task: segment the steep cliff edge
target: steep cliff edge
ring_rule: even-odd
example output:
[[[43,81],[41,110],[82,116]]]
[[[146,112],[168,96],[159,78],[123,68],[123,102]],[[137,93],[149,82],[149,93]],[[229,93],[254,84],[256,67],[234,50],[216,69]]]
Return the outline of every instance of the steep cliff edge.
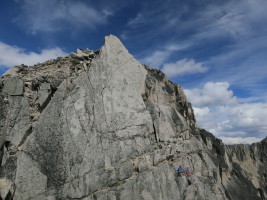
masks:
[[[193,199],[256,199],[265,199],[267,195],[266,162],[267,149],[265,140],[250,147],[244,146],[226,146],[210,133],[196,126],[194,112],[181,87],[173,83],[161,72],[141,64],[130,54],[116,37],[111,35],[105,38],[105,43],[99,51],[79,50],[69,56],[52,60],[30,67],[24,65],[15,67],[1,77],[0,94],[0,157],[0,199],[81,199],[86,200],[133,199],[158,200]],[[176,170],[179,164],[191,169],[190,176],[178,176]]]

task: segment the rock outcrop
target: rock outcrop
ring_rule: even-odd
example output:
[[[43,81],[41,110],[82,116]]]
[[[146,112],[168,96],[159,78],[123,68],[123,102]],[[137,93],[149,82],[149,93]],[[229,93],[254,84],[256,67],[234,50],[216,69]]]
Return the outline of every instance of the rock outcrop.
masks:
[[[267,194],[266,159],[267,154],[266,139],[260,143],[249,146],[226,146],[210,133],[196,126],[194,112],[181,87],[173,83],[160,71],[141,64],[130,54],[116,37],[111,35],[105,38],[105,43],[99,51],[79,50],[69,56],[52,60],[30,67],[23,65],[13,68],[1,77],[0,92],[0,165],[0,199],[36,199],[40,200],[71,199],[96,200],[143,199],[147,200],[210,199],[249,200],[265,199]],[[178,176],[176,170],[179,164],[190,168],[190,176]]]
[[[246,184],[243,191],[243,196],[249,196],[250,194],[248,190],[250,191],[252,187],[247,187],[252,184],[257,189],[259,194],[262,199],[267,199],[267,166],[267,137],[259,143],[255,143],[250,146],[239,144],[241,145],[236,145],[226,146],[226,150],[229,156],[231,162],[235,168],[233,171],[234,178],[242,179],[241,178],[247,182],[247,186]],[[236,189],[235,183],[231,179],[229,182],[230,189],[229,190],[233,198],[231,199],[237,198]]]

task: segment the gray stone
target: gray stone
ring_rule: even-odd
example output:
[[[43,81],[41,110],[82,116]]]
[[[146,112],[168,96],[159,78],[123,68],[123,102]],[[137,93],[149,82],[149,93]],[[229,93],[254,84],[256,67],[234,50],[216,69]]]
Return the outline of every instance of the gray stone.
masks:
[[[33,199],[39,195],[46,192],[47,186],[47,178],[40,170],[40,168],[37,163],[30,158],[25,154],[23,153],[19,153],[18,156],[18,166],[17,170],[15,183],[16,187],[16,191],[15,194],[14,199]],[[31,188],[31,190],[28,189]]]
[[[11,108],[12,108],[9,112],[9,119],[7,132],[6,136],[6,140],[11,144],[9,145],[14,145],[15,150],[20,144],[22,144],[24,139],[27,135],[31,128],[30,120],[29,105],[28,99],[26,97],[18,96],[12,96],[10,99],[9,103]]]
[[[43,83],[43,85],[42,83],[38,92],[38,96],[37,94],[38,99],[37,100],[41,108],[45,107],[50,99],[52,94],[52,92],[51,87],[49,83]]]
[[[8,194],[11,189],[12,185],[12,182],[10,180],[6,179],[0,179],[0,195],[1,199],[6,199],[6,198]]]
[[[3,93],[8,94],[14,96],[18,96],[23,95],[24,91],[24,81],[22,79],[15,77],[13,78],[12,78],[5,80],[4,84]]]

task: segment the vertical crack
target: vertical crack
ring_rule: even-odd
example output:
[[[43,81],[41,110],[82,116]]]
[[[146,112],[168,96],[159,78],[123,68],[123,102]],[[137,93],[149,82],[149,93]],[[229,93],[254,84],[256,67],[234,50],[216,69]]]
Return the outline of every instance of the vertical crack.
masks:
[[[18,146],[19,147],[23,145],[26,141],[29,136],[30,136],[33,131],[33,129],[31,125],[26,131],[21,141]]]
[[[153,131],[156,143],[158,143],[159,142],[157,136],[157,134],[154,122],[153,123]]]

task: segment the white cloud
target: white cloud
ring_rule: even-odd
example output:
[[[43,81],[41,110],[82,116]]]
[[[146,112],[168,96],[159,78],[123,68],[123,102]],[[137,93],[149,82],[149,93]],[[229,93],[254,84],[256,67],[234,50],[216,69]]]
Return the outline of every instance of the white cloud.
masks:
[[[250,143],[258,141],[267,136],[267,125],[265,121],[267,118],[267,103],[241,103],[238,98],[234,96],[233,92],[229,90],[230,84],[226,82],[216,82],[218,83],[207,82],[202,89],[197,88],[189,90],[184,90],[189,99],[192,103],[198,125],[203,128],[211,132],[216,136],[220,138],[226,143],[232,144],[235,143]]]
[[[28,52],[24,49],[6,44],[2,42],[0,42],[0,65],[4,66],[13,67],[11,66],[22,64],[31,65],[35,64],[39,62],[43,62],[50,59],[58,57],[67,55],[68,54],[58,47],[50,49],[44,49],[39,52],[41,53],[29,52]]]
[[[255,129],[259,128],[266,131],[266,136],[267,134],[267,123],[262,119],[267,119],[267,103],[248,103],[244,104],[237,104],[233,106],[228,106],[223,108],[221,107],[217,110],[221,113],[227,114],[230,120],[226,122],[228,123],[222,124],[222,129],[227,130],[227,128],[231,130],[233,126],[234,127],[238,128],[241,130],[248,130]]]
[[[207,120],[211,119],[212,115],[211,116],[210,109],[207,107],[201,107],[203,108],[198,107],[194,107],[194,112],[196,119],[199,119],[207,121]]]
[[[21,2],[22,13],[15,21],[18,23],[23,25],[30,33],[35,34],[38,32],[52,32],[64,29],[70,29],[85,28],[85,27],[93,29],[98,25],[106,23],[107,16],[112,15],[112,12],[106,9],[98,10],[80,1],[53,0],[46,1],[40,0],[24,0]]]
[[[202,89],[197,88],[189,90],[185,89],[185,92],[188,97],[193,105],[193,106],[200,107],[215,105],[225,105],[237,103],[237,98],[233,95],[233,91],[229,90],[230,84],[227,82],[207,82]]]
[[[164,64],[162,70],[167,76],[172,77],[181,75],[186,74],[202,73],[207,71],[207,67],[205,67],[202,63],[198,63],[193,59],[181,59],[183,60],[179,60],[174,63],[168,63]]]
[[[220,139],[221,139],[225,142],[223,143],[230,144],[249,144],[253,143],[260,142],[262,139],[254,137],[244,137],[246,138],[238,137],[220,137]]]

